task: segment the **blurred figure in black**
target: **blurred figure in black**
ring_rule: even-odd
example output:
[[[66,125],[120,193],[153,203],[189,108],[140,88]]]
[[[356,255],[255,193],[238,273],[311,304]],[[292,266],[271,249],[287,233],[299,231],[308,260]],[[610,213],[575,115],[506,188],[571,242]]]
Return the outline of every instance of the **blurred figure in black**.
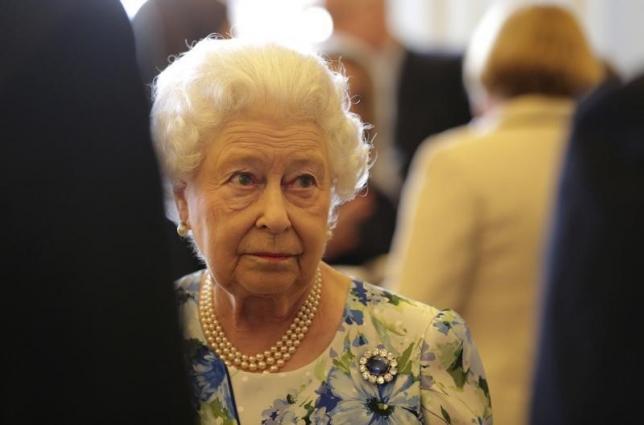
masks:
[[[136,45],[137,60],[143,81],[149,94],[151,82],[172,60],[176,56],[188,50],[190,45],[213,33],[223,36],[228,35],[229,27],[227,3],[223,0],[147,0],[137,12],[132,21]],[[169,218],[164,222],[171,250],[172,277],[176,279],[203,268],[203,264],[187,239],[178,237],[176,230],[176,214],[173,202],[167,202],[166,206]]]
[[[644,380],[641,363],[644,352],[641,348],[641,320],[637,317],[643,298],[638,294],[644,277],[642,265],[642,242],[644,238],[644,101],[644,75],[621,88],[609,88],[598,92],[579,107],[560,186],[544,292],[545,302],[531,418],[532,425],[632,424],[641,422],[638,407],[642,397],[638,389]]]
[[[0,189],[2,196],[3,243],[9,250],[0,269],[0,280],[4,286],[2,300],[3,356],[1,366],[3,397],[0,422],[4,424],[192,424],[189,390],[182,366],[177,313],[169,266],[169,253],[163,231],[164,221],[159,176],[150,141],[145,96],[136,65],[132,33],[122,5],[116,0],[2,1],[0,25],[3,29],[3,64],[0,70],[0,113],[3,133],[0,148]]]

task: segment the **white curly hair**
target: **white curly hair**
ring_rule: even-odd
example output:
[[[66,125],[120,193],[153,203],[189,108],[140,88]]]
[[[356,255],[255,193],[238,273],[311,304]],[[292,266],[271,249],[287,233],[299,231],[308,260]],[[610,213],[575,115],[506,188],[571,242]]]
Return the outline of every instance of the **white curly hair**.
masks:
[[[272,43],[258,43],[234,39],[220,39],[208,37],[195,44],[192,48],[175,59],[156,79],[153,85],[154,100],[151,118],[152,136],[164,169],[172,182],[178,182],[191,176],[201,164],[206,147],[226,122],[239,116],[258,110],[274,119],[289,121],[312,121],[320,127],[326,136],[333,183],[332,209],[349,200],[366,184],[370,162],[369,158],[371,146],[365,135],[366,126],[357,115],[350,112],[347,78],[342,74],[332,71],[322,57],[312,53],[305,53]]]

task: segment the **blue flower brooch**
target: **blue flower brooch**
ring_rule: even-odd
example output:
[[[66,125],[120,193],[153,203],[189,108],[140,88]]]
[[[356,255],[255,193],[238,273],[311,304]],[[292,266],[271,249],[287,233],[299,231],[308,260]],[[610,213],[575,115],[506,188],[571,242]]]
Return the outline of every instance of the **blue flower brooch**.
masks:
[[[397,368],[398,364],[396,357],[390,352],[381,348],[377,348],[372,350],[368,350],[364,352],[359,361],[359,369],[364,379],[371,383],[384,384],[392,381],[398,372]]]

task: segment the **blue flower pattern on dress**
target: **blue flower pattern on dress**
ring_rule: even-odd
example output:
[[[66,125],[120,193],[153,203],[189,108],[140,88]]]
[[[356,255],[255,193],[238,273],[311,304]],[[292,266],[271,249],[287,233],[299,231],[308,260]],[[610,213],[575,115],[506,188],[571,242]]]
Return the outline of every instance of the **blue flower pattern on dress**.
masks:
[[[350,309],[352,310],[346,310],[344,316],[344,322],[349,325],[357,324],[358,325],[362,325],[364,322],[364,316],[362,311],[354,309]]]
[[[349,376],[336,368],[329,376],[329,386],[336,397],[340,400],[330,414],[333,424],[375,425],[396,424],[410,424],[419,423],[419,394],[412,394],[408,391],[413,384],[413,380],[409,375],[401,376],[386,385],[376,385],[365,381],[357,370],[352,369]]]
[[[251,422],[266,425],[285,424],[338,425],[435,424],[492,424],[491,405],[483,368],[466,326],[458,315],[450,311],[440,311],[361,282],[353,282],[345,307],[345,314],[333,343],[315,368],[315,375],[309,375],[298,388],[276,388],[274,400],[257,411],[262,416]],[[202,424],[237,424],[236,410],[230,390],[230,379],[223,364],[202,341],[198,346],[193,344],[191,360],[192,381]],[[383,348],[398,356],[398,373],[392,382],[380,385],[365,381],[358,370],[358,360],[365,351],[376,347]],[[203,337],[195,332],[197,320],[196,296],[185,297],[184,312],[185,328],[194,332],[188,335],[191,339]],[[191,293],[199,288],[194,283],[197,277],[183,279],[182,290]],[[254,397],[247,393],[243,403],[251,403]],[[235,398],[239,403],[241,395],[236,393]]]
[[[368,344],[368,339],[365,335],[361,334],[357,335],[352,343],[353,347],[359,347]]]
[[[263,412],[262,425],[275,425],[292,423],[296,423],[297,419],[293,411],[289,410],[290,406],[293,404],[293,400],[289,400],[287,396],[287,400],[280,399],[276,399],[271,407]]]
[[[209,400],[216,391],[226,376],[226,371],[225,367],[215,354],[206,347],[203,346],[198,349],[198,355],[194,358],[191,372],[194,389],[194,393],[198,395],[199,401],[203,402]]]
[[[200,340],[190,339],[186,343],[191,381],[193,389],[193,403],[202,418],[218,418],[222,425],[236,424],[235,414],[236,410],[230,390],[228,375],[224,363],[204,344]]]
[[[352,289],[351,288],[351,293],[357,300],[359,302],[363,305],[366,306],[368,302],[367,293],[367,289],[366,291],[365,286],[362,282],[356,281],[354,281],[354,285]]]
[[[442,321],[435,321],[433,325],[433,326],[439,330],[442,334],[447,335],[452,325],[448,322]]]
[[[333,411],[341,399],[336,396],[333,392],[331,387],[327,381],[323,381],[319,388],[315,391],[319,396],[316,405],[316,409],[324,408],[326,412],[327,411]]]

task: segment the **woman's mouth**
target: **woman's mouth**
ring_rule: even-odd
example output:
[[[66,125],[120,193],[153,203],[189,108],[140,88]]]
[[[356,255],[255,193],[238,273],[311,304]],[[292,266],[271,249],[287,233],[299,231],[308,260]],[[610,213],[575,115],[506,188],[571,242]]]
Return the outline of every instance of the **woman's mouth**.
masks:
[[[282,253],[264,252],[258,252],[249,254],[253,256],[267,261],[278,262],[288,260],[294,256],[291,254]]]

